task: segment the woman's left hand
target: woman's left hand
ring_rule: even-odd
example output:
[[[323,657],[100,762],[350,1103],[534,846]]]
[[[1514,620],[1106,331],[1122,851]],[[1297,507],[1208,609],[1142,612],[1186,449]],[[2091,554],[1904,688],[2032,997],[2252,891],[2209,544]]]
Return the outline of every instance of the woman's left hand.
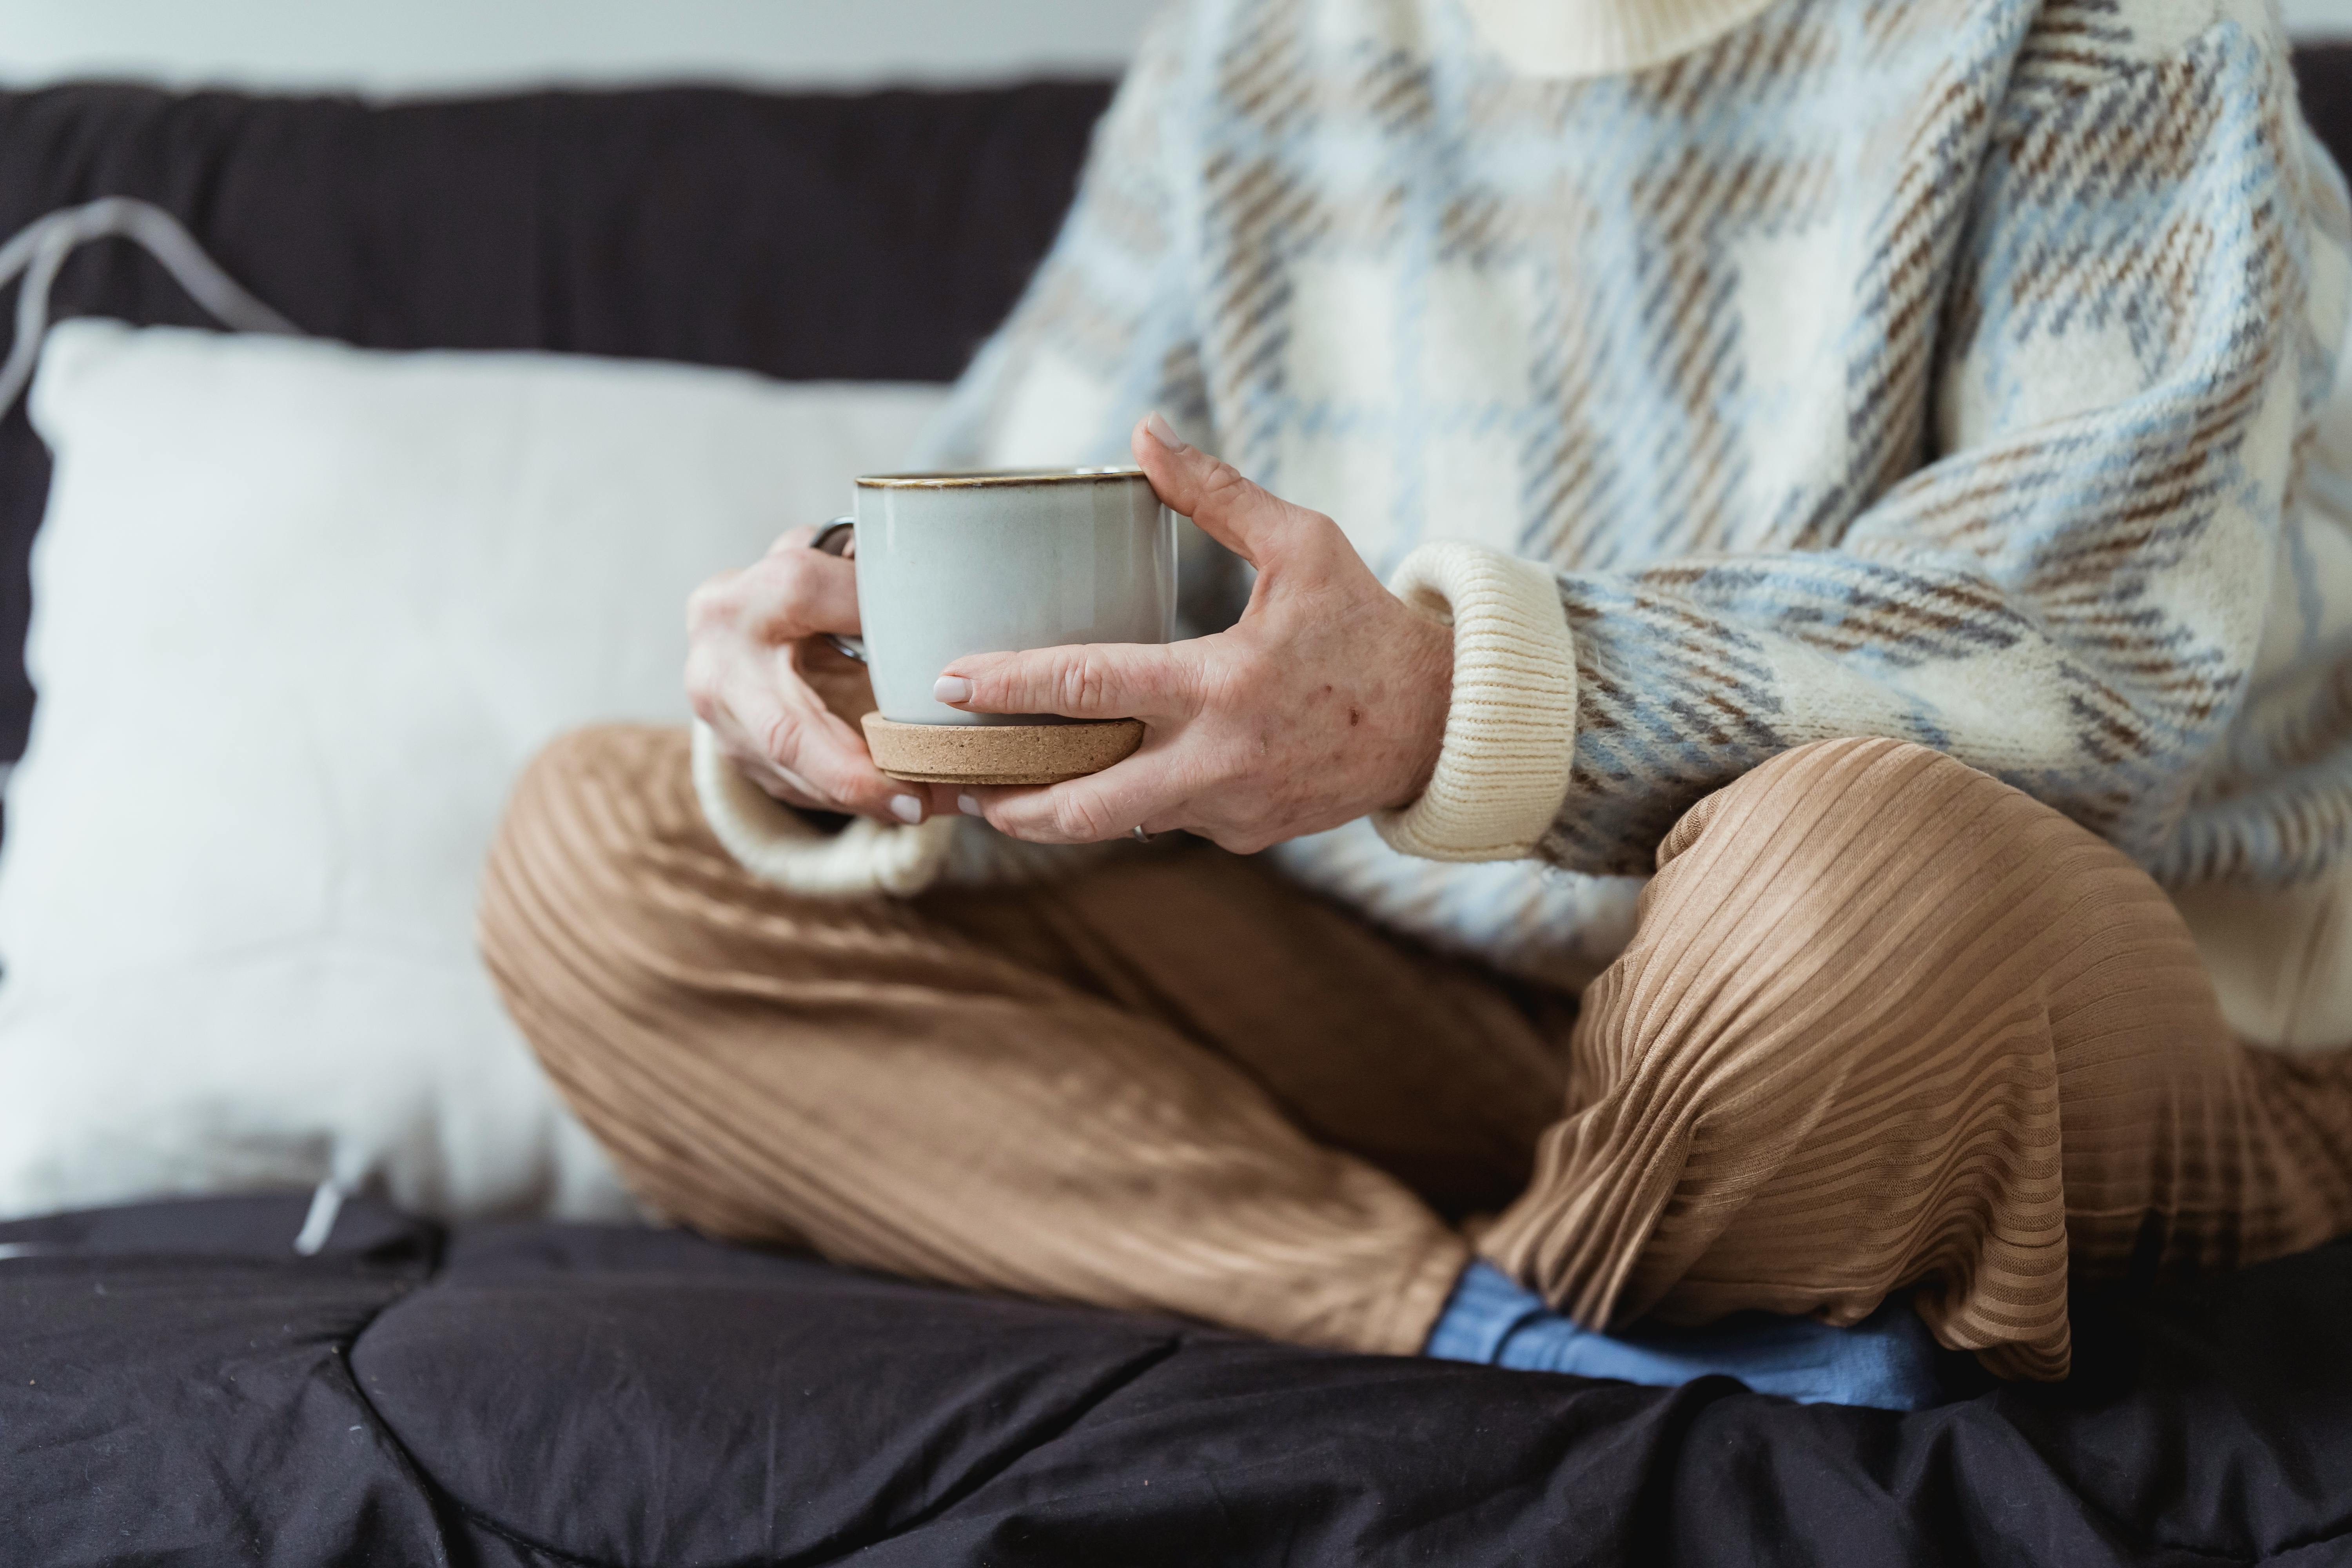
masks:
[[[1067,844],[1183,828],[1243,853],[1411,802],[1426,787],[1439,755],[1451,694],[1452,632],[1412,611],[1382,586],[1331,519],[1273,497],[1224,463],[1182,443],[1157,414],[1136,427],[1131,447],[1161,500],[1257,568],[1257,580],[1243,618],[1227,632],[1170,645],[1080,645],[956,659],[937,682],[938,700],[968,711],[1143,720],[1147,736],[1138,752],[1101,773],[1046,787],[968,789],[957,800],[1014,838]]]

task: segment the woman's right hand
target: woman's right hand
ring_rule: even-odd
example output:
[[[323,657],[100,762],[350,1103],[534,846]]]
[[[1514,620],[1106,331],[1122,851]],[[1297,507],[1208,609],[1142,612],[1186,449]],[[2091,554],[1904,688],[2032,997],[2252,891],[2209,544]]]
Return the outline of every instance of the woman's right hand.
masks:
[[[689,647],[685,682],[693,711],[713,731],[725,755],[766,793],[796,807],[864,815],[884,822],[918,823],[926,814],[925,792],[887,777],[874,767],[856,720],[875,706],[863,667],[824,643],[819,634],[859,632],[854,562],[810,549],[815,531],[801,528],[782,535],[760,562],[711,578],[694,592],[688,604]]]

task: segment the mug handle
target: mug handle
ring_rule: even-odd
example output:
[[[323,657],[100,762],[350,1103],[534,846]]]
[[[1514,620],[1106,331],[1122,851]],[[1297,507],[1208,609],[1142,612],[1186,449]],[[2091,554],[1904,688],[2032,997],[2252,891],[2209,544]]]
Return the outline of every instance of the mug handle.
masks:
[[[811,548],[838,557],[847,555],[847,545],[854,541],[855,517],[842,517],[834,520],[820,529],[811,542]],[[827,632],[820,634],[824,641],[840,653],[861,663],[866,663],[867,656],[861,638]]]

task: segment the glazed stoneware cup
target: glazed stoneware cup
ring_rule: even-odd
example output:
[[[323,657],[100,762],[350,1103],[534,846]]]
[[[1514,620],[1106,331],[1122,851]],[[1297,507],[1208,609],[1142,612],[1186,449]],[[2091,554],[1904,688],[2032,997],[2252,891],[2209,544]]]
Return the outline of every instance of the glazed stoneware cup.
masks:
[[[866,666],[877,706],[864,724],[877,768],[902,780],[978,784],[1044,784],[1097,771],[1132,752],[1143,736],[1139,721],[967,713],[934,700],[932,685],[950,663],[966,655],[1089,643],[1166,643],[1174,636],[1177,587],[1177,525],[1139,468],[869,475],[856,479],[856,514],[823,531],[817,547],[837,549],[853,527],[863,639],[835,639]]]

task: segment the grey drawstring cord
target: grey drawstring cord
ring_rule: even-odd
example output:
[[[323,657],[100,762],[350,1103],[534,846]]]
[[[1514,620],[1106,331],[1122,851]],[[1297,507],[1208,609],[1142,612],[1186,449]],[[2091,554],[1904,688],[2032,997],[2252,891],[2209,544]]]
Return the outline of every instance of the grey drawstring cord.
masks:
[[[307,1257],[319,1255],[331,1239],[338,1218],[349,1194],[346,1184],[331,1177],[316,1186],[300,1228],[291,1244],[295,1254]],[[26,1242],[22,1243],[0,1243],[0,1262],[24,1258],[43,1257],[70,1253],[75,1248],[64,1245]]]
[[[0,247],[0,288],[23,275],[16,315],[16,336],[6,361],[0,364],[0,416],[14,406],[33,374],[48,320],[48,297],[56,277],[71,252],[85,242],[106,237],[128,238],[152,256],[195,301],[224,324],[236,331],[302,336],[300,330],[227,276],[170,213],[148,202],[115,195],[53,212],[26,226]]]
[[[292,1244],[294,1252],[302,1256],[316,1256],[331,1237],[347,1195],[344,1186],[332,1177],[319,1184],[314,1192],[303,1223]]]

